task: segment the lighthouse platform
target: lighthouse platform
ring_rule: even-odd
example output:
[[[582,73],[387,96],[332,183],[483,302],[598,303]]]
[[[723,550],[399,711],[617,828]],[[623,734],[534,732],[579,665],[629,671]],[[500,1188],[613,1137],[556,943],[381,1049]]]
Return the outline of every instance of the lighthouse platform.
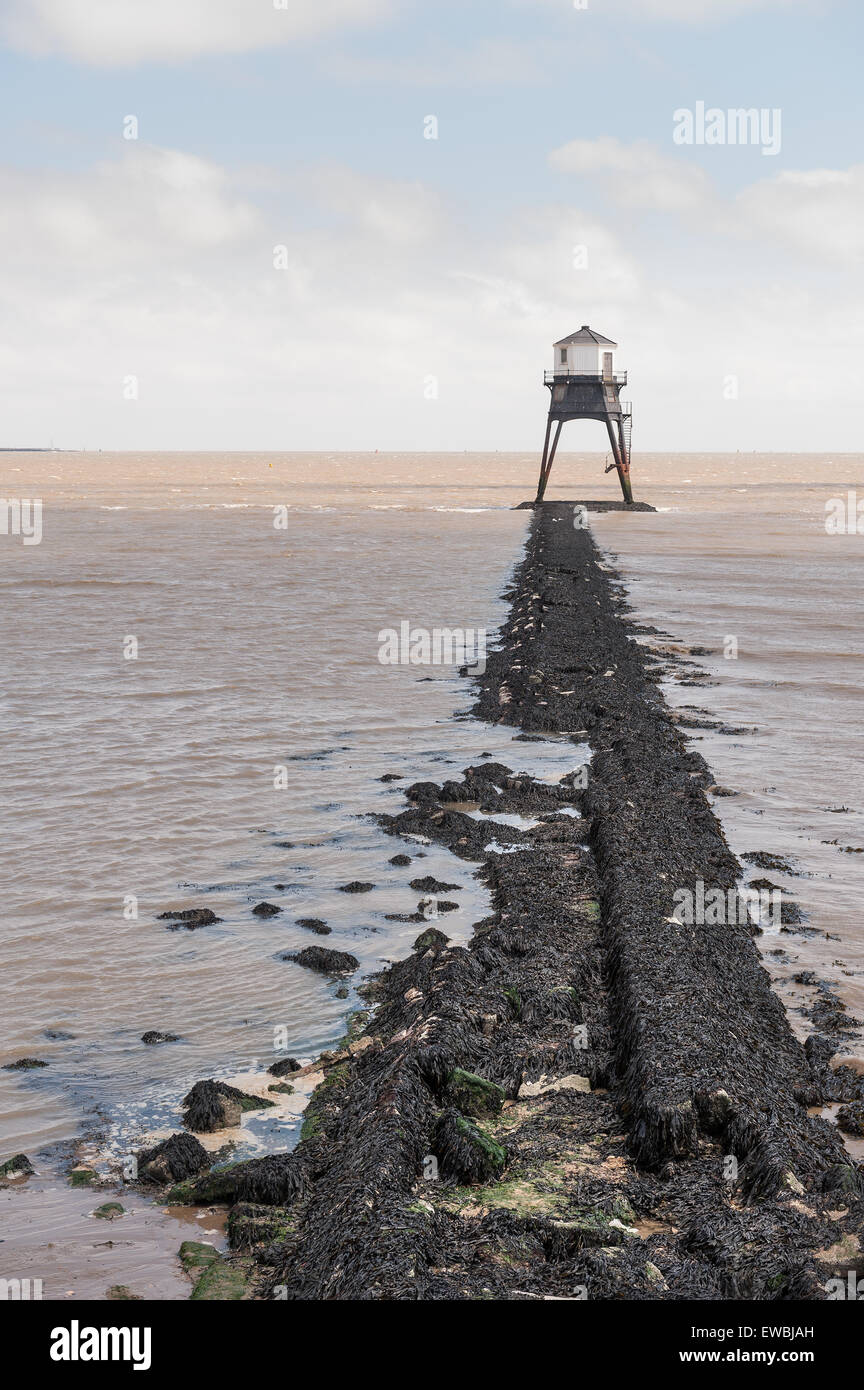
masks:
[[[573,507],[583,507],[590,513],[617,511],[636,512],[656,512],[656,508],[645,502],[626,502],[622,500],[611,499],[597,500],[575,499],[555,499],[547,501],[528,500],[516,505],[513,510],[542,510],[546,508]]]

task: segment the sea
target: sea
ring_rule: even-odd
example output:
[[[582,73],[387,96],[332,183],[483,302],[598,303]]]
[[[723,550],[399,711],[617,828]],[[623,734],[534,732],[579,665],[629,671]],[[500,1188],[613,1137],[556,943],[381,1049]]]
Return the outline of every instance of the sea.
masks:
[[[115,1183],[131,1154],[181,1127],[181,1099],[196,1080],[215,1076],[267,1095],[268,1065],[286,1053],[306,1063],[341,1037],[364,978],[411,951],[419,896],[409,880],[428,874],[460,884],[447,935],[465,941],[490,904],[470,868],[433,845],[386,836],[375,817],[401,809],[410,780],[452,778],[482,754],[554,782],[580,762],[567,740],[520,741],[518,731],[471,718],[472,679],[456,661],[387,660],[388,632],[478,633],[490,649],[507,611],[506,588],[523,554],[538,463],[534,453],[106,453],[0,453],[0,614],[4,907],[0,938],[0,1160],[24,1152],[37,1172],[0,1188],[0,1277],[41,1279],[42,1297],[69,1301],[115,1297],[118,1286],[148,1300],[189,1297],[175,1254],[183,1238],[225,1241],[218,1215],[163,1206]],[[819,987],[796,981],[805,971],[837,993],[850,1015],[840,1054],[864,1071],[864,656],[864,455],[717,453],[634,455],[633,492],[656,512],[591,514],[593,536],[620,574],[647,644],[695,663],[672,668],[662,690],[683,717],[714,726],[687,730],[725,793],[714,804],[735,853],[777,855],[790,869],[767,875],[800,905],[804,920],[790,932],[768,924],[758,944],[800,1038],[814,1028],[807,1016]],[[210,1145],[236,1158],[294,1144],[307,1095],[302,1085]],[[583,501],[618,495],[602,454],[559,454],[547,496]],[[361,966],[346,986],[282,958],[315,943],[353,953]],[[191,932],[160,914],[209,907],[219,921]],[[97,1189],[70,1186],[68,1170],[87,1163],[106,1181]],[[13,503],[38,503],[38,526],[25,536]],[[125,1215],[109,1223],[92,1214],[105,1200],[121,1200]],[[28,1071],[3,1069],[23,1057],[48,1064]],[[325,938],[298,923],[313,917],[332,929]],[[148,1031],[175,1034],[172,1043],[143,1044]],[[263,901],[281,909],[268,918],[252,912]],[[374,886],[361,894],[342,891],[354,881]]]

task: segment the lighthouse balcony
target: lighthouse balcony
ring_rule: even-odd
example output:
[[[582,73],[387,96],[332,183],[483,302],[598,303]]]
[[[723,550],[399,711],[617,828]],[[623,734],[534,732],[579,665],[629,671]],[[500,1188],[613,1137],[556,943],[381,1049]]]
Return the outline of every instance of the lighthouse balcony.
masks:
[[[566,368],[556,369],[544,371],[544,384],[548,385],[572,382],[592,381],[614,383],[620,385],[627,385],[627,371],[610,373],[594,372],[573,372]]]

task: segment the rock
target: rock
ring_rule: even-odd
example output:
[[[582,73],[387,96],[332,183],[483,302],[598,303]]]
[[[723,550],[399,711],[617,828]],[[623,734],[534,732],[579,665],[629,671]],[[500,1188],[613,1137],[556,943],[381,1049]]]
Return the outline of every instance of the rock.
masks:
[[[210,909],[194,909],[180,910],[169,910],[158,915],[157,920],[165,920],[170,923],[169,930],[179,930],[183,928],[194,930],[204,926],[220,922],[222,919],[218,918]]]
[[[387,773],[378,778],[378,780],[383,783],[387,783],[399,780],[404,780],[404,774]]]
[[[817,1069],[827,1066],[837,1049],[834,1041],[817,1032],[808,1036],[804,1044],[804,1052],[812,1068]]]
[[[285,1240],[289,1234],[293,1223],[293,1218],[289,1208],[242,1202],[232,1207],[228,1215],[227,1226],[228,1243],[231,1249],[249,1250],[258,1245],[265,1245]]]
[[[856,1169],[848,1165],[834,1165],[824,1173],[822,1180],[822,1190],[826,1192],[841,1194],[845,1197],[856,1198],[861,1195],[864,1184]]]
[[[27,1156],[19,1153],[0,1164],[0,1179],[12,1180],[33,1175],[35,1171]]]
[[[404,867],[410,865],[412,861],[411,856],[401,853],[390,858],[389,863],[394,866],[399,867]]]
[[[459,902],[438,899],[436,904],[438,913],[443,913],[459,910],[460,906]]]
[[[281,1094],[290,1095],[295,1093],[295,1088],[289,1084],[284,1082],[267,1085],[268,1092]]]
[[[240,1163],[234,1163],[221,1168],[214,1169],[202,1176],[185,1180],[170,1189],[163,1198],[165,1205],[211,1205],[217,1203],[232,1203],[237,1195],[238,1172],[244,1165]]]
[[[504,778],[513,777],[513,769],[502,763],[492,761],[485,763],[472,765],[465,769],[465,777],[470,780],[483,779],[493,783],[500,783]],[[485,752],[479,755],[483,758],[493,758],[490,753]],[[575,774],[567,774],[568,778]]]
[[[3,1069],[13,1071],[25,1071],[45,1068],[50,1064],[40,1059],[29,1057],[24,1057],[10,1063],[4,1064]]]
[[[506,1097],[504,1091],[500,1086],[466,1070],[456,1068],[451,1072],[447,1082],[446,1097],[448,1103],[465,1115],[472,1117],[494,1116],[499,1113]]]
[[[250,1281],[247,1273],[219,1256],[207,1266],[199,1278],[191,1295],[191,1301],[238,1301],[246,1298],[250,1288]]]
[[[192,1134],[176,1133],[152,1148],[143,1151],[137,1155],[139,1180],[165,1185],[182,1181],[208,1170],[212,1160],[203,1146]]]
[[[307,968],[326,974],[342,974],[352,972],[359,967],[359,959],[348,953],[315,946],[310,946],[297,953],[286,953],[281,959],[295,962]]]
[[[410,881],[409,886],[414,890],[423,893],[436,893],[446,891],[460,890],[461,885],[441,881],[430,875],[415,878]]]
[[[800,924],[806,921],[808,914],[805,913],[798,903],[784,899],[780,903],[780,921],[783,926],[792,926]],[[771,913],[769,908],[769,919]]]
[[[356,880],[344,885],[340,886],[338,890],[345,893],[355,894],[368,892],[374,889],[375,883],[364,882]]]
[[[298,1162],[294,1154],[282,1152],[237,1164],[234,1171],[236,1200],[281,1207],[292,1203],[306,1192],[306,1178],[303,1165]]]
[[[178,1254],[185,1273],[194,1275],[207,1268],[219,1258],[219,1253],[213,1245],[207,1242],[200,1242],[189,1240],[182,1243]]]
[[[77,1035],[62,1029],[45,1029],[42,1035],[47,1039],[53,1041],[67,1041],[74,1040]]]
[[[412,802],[437,804],[441,790],[436,782],[427,781],[412,784],[406,791],[405,796]]]
[[[196,1283],[191,1296],[192,1301],[236,1301],[246,1297],[249,1285],[248,1276],[243,1269],[226,1261],[213,1246],[205,1242],[184,1241],[178,1253],[183,1269]]]
[[[787,860],[778,855],[768,852],[748,852],[739,856],[746,862],[759,868],[795,874],[794,870]]]
[[[301,918],[296,920],[296,925],[320,935],[330,934],[332,930],[324,920],[316,918]]]
[[[348,1060],[351,1054],[347,1048],[339,1050],[327,1050],[320,1052],[315,1069],[318,1070],[332,1068]]]
[[[270,1107],[275,1103],[262,1097],[249,1095],[225,1083],[208,1079],[196,1083],[183,1100],[184,1113],[183,1117],[185,1126],[194,1132],[210,1132],[239,1125],[243,1113],[248,1110]]]
[[[841,1235],[840,1239],[829,1247],[815,1252],[815,1258],[831,1265],[849,1266],[854,1265],[860,1253],[860,1238],[852,1232],[846,1232]]]
[[[562,1091],[573,1091],[585,1093],[591,1093],[590,1078],[576,1074],[572,1074],[550,1082],[546,1075],[542,1075],[536,1082],[521,1084],[518,1093],[518,1099],[522,1100]]]
[[[855,1101],[841,1107],[837,1112],[836,1121],[839,1128],[845,1133],[855,1136],[864,1136],[864,1101]]]
[[[270,1205],[287,1205],[295,1200],[305,1192],[305,1178],[303,1166],[298,1163],[293,1153],[277,1153],[215,1169],[201,1178],[187,1180],[169,1191],[164,1198],[165,1205],[207,1205],[245,1201]]]
[[[449,1107],[440,1116],[434,1132],[433,1153],[438,1158],[441,1176],[454,1179],[461,1184],[482,1183],[500,1175],[506,1165],[506,1150],[471,1120],[465,1118]]]
[[[68,1175],[71,1187],[88,1187],[93,1185],[98,1180],[98,1176],[95,1171],[84,1166],[79,1166],[71,1169]]]
[[[345,985],[341,985],[335,992],[336,997],[340,999],[347,999],[349,996],[349,990]]]
[[[431,949],[437,951],[445,949],[450,939],[441,930],[434,928],[429,928],[418,935],[413,944],[413,950],[423,952]]]
[[[94,1210],[93,1216],[100,1219],[111,1220],[115,1220],[121,1217],[125,1214],[125,1209],[120,1203],[114,1202],[108,1202]]]
[[[440,803],[471,803],[475,801],[475,792],[463,783],[448,780],[443,783],[439,796]]]
[[[147,1031],[140,1040],[144,1043],[151,1046],[180,1040],[179,1035],[168,1032],[154,1031]]]
[[[301,1069],[298,1061],[292,1057],[286,1057],[279,1060],[273,1064],[267,1069],[269,1074],[279,1077],[299,1071]]]
[[[262,918],[270,918],[280,914],[283,910],[280,906],[264,901],[252,908],[252,914]]]
[[[723,1133],[731,1114],[732,1104],[731,1099],[725,1090],[719,1088],[711,1092],[701,1092],[696,1097],[696,1105],[702,1127],[707,1133],[714,1135]]]
[[[105,1298],[109,1301],[142,1301],[142,1296],[131,1292],[128,1286],[117,1284],[109,1287],[106,1291]]]

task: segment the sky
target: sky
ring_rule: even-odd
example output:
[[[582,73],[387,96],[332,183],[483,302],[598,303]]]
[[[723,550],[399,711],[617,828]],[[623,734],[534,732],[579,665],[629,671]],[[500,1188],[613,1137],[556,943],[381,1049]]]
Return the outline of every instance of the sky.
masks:
[[[540,450],[549,398],[541,379],[555,341],[587,323],[619,344],[616,366],[628,370],[635,450],[860,451],[858,386],[864,371],[864,119],[860,70],[864,15],[857,0],[397,0],[0,0],[0,447],[286,450]],[[606,448],[601,425],[569,424],[564,448]],[[759,128],[732,144],[737,108],[756,111]]]

